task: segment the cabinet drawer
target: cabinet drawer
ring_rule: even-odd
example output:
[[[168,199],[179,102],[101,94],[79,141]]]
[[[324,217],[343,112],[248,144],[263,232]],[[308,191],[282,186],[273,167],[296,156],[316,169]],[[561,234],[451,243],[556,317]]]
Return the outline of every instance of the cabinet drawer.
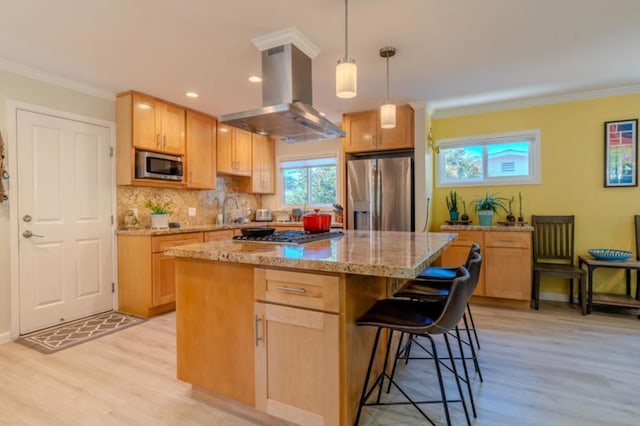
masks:
[[[453,241],[452,245],[457,246],[461,246],[470,247],[472,243],[479,243],[482,247],[483,241],[483,231],[457,231],[454,230],[446,232],[457,233],[458,237]]]
[[[203,237],[201,232],[197,232],[193,233],[188,233],[172,235],[160,236],[152,237],[152,252],[161,252],[168,248],[181,245],[203,242]]]
[[[204,242],[206,242],[218,240],[225,240],[229,239],[230,241],[234,235],[234,230],[225,230],[223,231],[209,231],[204,233]]]
[[[254,295],[257,300],[305,308],[337,313],[339,312],[339,278],[334,276],[267,269],[256,268],[254,272]]]
[[[501,232],[487,232],[485,236],[485,246],[490,247],[520,248],[525,249],[529,248],[531,243],[531,236],[529,232]]]

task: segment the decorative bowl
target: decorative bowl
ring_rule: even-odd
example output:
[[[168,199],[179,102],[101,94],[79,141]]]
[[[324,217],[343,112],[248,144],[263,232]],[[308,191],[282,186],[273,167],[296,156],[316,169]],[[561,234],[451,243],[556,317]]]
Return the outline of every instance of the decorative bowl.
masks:
[[[598,260],[611,261],[623,261],[628,259],[632,256],[632,252],[624,250],[612,249],[589,249],[588,251],[590,255]]]

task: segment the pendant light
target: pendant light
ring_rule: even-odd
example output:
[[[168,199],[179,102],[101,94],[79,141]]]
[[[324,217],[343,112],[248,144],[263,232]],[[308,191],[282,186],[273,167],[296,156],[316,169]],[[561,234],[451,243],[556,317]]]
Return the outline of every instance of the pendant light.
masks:
[[[395,55],[396,50],[392,47],[383,47],[379,52],[381,57],[386,58],[386,76],[387,78],[386,83],[387,95],[386,102],[380,107],[380,117],[381,127],[385,129],[396,128],[396,105],[389,102],[389,58]]]
[[[348,0],[345,0],[345,56],[339,60],[336,69],[336,96],[340,98],[352,98],[356,96],[357,92],[357,67],[354,59],[348,56]]]

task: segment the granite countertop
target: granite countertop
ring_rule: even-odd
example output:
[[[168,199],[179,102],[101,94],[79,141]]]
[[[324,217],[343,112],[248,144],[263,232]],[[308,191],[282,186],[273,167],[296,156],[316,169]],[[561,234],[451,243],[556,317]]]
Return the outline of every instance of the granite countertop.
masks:
[[[398,278],[414,278],[438,257],[442,252],[456,237],[456,233],[421,233],[378,231],[363,231],[345,230],[344,236],[297,245],[278,244],[224,240],[173,247],[165,251],[165,254],[188,258],[290,268],[296,269]]]
[[[518,232],[533,232],[534,230],[533,226],[529,225],[495,225],[491,226],[469,225],[451,225],[445,224],[440,226],[440,231],[464,231],[462,230],[471,231],[495,231]]]
[[[117,230],[115,234],[120,235],[158,236],[165,235],[170,235],[183,233],[216,231],[237,229],[245,227],[264,227],[283,226],[302,227],[304,223],[300,222],[260,222],[238,223],[219,225],[212,224],[210,225],[191,225],[178,228],[171,228],[155,229],[147,228],[135,230]],[[343,224],[339,223],[332,223],[331,228],[343,228]]]

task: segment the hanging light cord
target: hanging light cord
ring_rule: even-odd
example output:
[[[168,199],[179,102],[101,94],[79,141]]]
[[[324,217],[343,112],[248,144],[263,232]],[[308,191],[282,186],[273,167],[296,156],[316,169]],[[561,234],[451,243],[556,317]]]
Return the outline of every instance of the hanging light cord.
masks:
[[[348,0],[345,0],[345,59],[349,59],[348,48]]]
[[[389,55],[387,55],[386,58],[386,78],[387,94],[387,98],[386,103],[389,104]]]

